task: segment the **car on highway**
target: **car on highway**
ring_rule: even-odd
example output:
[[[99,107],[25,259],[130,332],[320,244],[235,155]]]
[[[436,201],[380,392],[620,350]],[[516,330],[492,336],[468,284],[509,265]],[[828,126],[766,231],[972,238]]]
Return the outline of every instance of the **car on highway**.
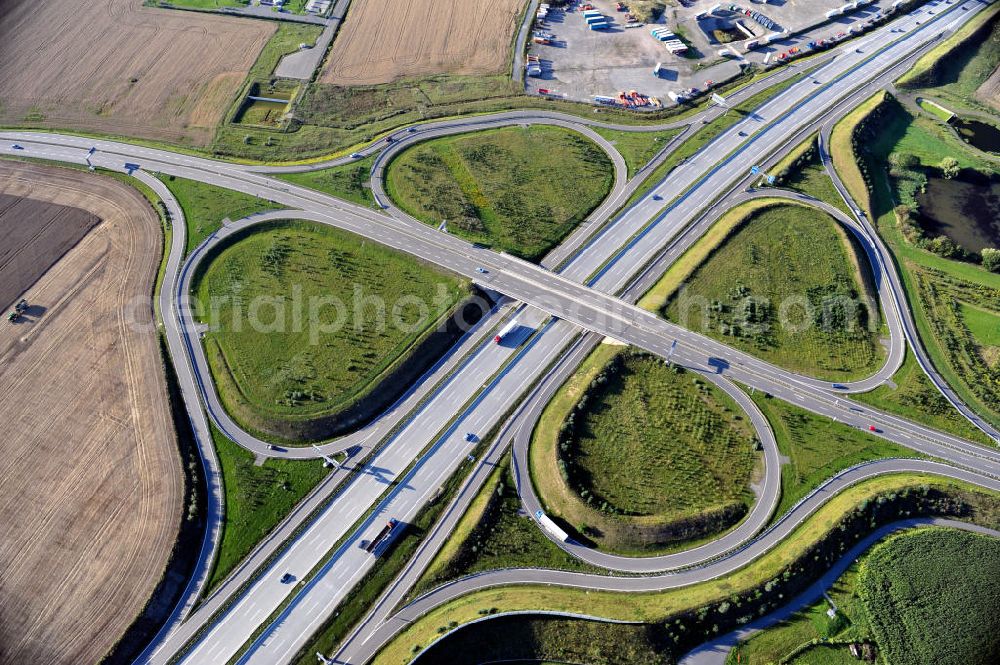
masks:
[[[481,274],[485,274],[489,272],[488,271],[487,269],[483,267],[478,267],[477,266],[476,271]]]
[[[740,130],[739,132],[738,130],[738,135],[742,137],[746,137],[747,135],[748,134],[744,131]]]
[[[14,150],[24,150],[23,146],[22,146],[18,144],[14,144],[10,147]]]
[[[363,157],[362,153],[356,152],[349,155],[354,159],[359,159]]]
[[[281,584],[287,584],[295,580],[295,576],[289,572],[285,572],[280,579]]]
[[[418,131],[416,127],[410,127],[406,129],[408,133],[414,133]]]

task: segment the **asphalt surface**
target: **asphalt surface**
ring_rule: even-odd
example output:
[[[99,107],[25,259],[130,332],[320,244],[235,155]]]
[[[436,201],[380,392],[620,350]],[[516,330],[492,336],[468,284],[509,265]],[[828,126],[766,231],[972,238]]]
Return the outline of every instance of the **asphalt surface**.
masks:
[[[767,104],[769,119],[759,113],[748,116],[671,174],[667,182],[587,240],[560,276],[512,258],[477,249],[421,224],[389,217],[266,177],[256,169],[157,150],[77,137],[5,131],[0,136],[28,144],[27,156],[82,162],[89,146],[97,147],[92,163],[121,170],[127,160],[148,168],[262,196],[362,233],[475,278],[474,265],[490,266],[486,286],[538,307],[519,314],[539,332],[520,348],[480,347],[450,380],[449,386],[409,421],[413,436],[396,435],[305,529],[209,629],[186,658],[193,662],[237,652],[257,624],[290,596],[292,601],[254,644],[241,662],[281,662],[287,659],[371,563],[352,544],[378,530],[387,516],[410,519],[463,459],[464,431],[488,431],[516,398],[524,393],[549,363],[579,335],[578,325],[666,356],[672,339],[682,340],[674,359],[703,372],[719,372],[815,411],[864,427],[877,418],[884,437],[969,467],[990,467],[998,462],[995,453],[889,415],[855,407],[832,392],[829,383],[796,376],[661,321],[610,295],[623,289],[715,198],[774,148],[816,122],[850,91],[845,89],[847,76],[865,91],[872,90],[887,62],[904,59],[919,43],[910,43],[911,30],[902,42],[882,45],[882,66],[866,60],[868,55],[845,52],[813,74],[824,81],[803,96],[803,84],[795,84]],[[317,577],[292,594],[295,585],[281,585],[276,578],[289,571],[299,577],[313,568],[342,535],[345,542]],[[877,31],[851,45],[866,51],[882,33]],[[347,533],[372,504],[377,506],[357,530]],[[851,385],[852,390],[873,387],[892,374],[875,381]],[[662,199],[686,191],[663,211]],[[562,319],[544,324],[544,310]],[[184,643],[175,638],[160,656]],[[921,37],[934,37],[925,19]],[[595,288],[587,289],[574,280],[584,280]],[[625,248],[608,259],[608,251]],[[752,134],[746,141],[737,131]]]
[[[663,574],[639,577],[626,577],[526,568],[488,571],[468,576],[440,586],[410,602],[371,632],[363,643],[350,643],[350,650],[343,650],[336,655],[337,662],[360,665],[369,661],[388,641],[414,621],[433,609],[469,593],[498,586],[521,585],[545,585],[594,590],[635,593],[660,591],[688,586],[726,575],[751,563],[771,550],[825,503],[844,489],[863,480],[888,473],[930,473],[973,483],[995,491],[1000,490],[1000,480],[931,461],[913,460],[880,460],[844,472],[826,482],[754,540],[723,557],[707,563],[693,562],[690,567]]]

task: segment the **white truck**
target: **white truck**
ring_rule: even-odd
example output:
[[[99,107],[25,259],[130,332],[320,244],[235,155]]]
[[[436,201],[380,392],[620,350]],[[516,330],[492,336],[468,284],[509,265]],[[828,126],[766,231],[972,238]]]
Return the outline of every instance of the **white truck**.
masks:
[[[534,515],[542,527],[561,542],[569,542],[569,535],[552,520],[539,509]]]
[[[513,332],[518,329],[519,325],[517,319],[513,319],[504,326],[497,334],[494,338],[494,343],[499,344],[503,343],[505,339]]]

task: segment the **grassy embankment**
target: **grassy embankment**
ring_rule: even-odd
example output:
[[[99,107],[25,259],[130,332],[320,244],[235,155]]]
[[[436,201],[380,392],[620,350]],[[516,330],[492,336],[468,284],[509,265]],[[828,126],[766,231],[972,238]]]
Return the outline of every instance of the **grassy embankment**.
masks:
[[[927,663],[980,663],[982,655],[998,651],[996,607],[1000,600],[1000,586],[990,572],[1000,566],[1000,543],[989,537],[951,529],[924,528],[894,535],[874,547],[836,581],[828,593],[838,610],[834,618],[826,615],[830,606],[824,599],[794,615],[789,619],[752,637],[731,652],[726,664],[760,665],[779,662],[801,665],[808,663],[856,663],[847,650],[850,643],[875,643],[881,660],[903,665]],[[967,619],[956,623],[956,615]]]
[[[898,194],[895,181],[887,172],[886,159],[892,151],[913,154],[924,168],[935,166],[946,156],[952,156],[964,167],[988,170],[992,166],[931,119],[911,116],[900,106],[879,93],[864,103],[838,123],[831,137],[831,151],[836,169],[854,197],[868,212],[893,254],[902,279],[921,340],[937,370],[969,406],[994,423],[1000,423],[1000,364],[992,346],[976,338],[963,318],[960,303],[996,313],[1000,299],[1000,276],[969,263],[943,258],[910,242],[904,235],[894,210]],[[857,131],[865,134],[859,141],[852,140]],[[877,122],[877,130],[865,126]],[[867,136],[874,131],[877,137]]]
[[[775,176],[775,186],[798,191],[838,208],[847,214],[851,214],[850,208],[839,194],[821,162],[818,147],[818,134],[814,134],[794,148],[771,169],[771,174]]]
[[[846,232],[826,214],[803,205],[761,200],[733,209],[679,260],[641,302],[646,308],[660,301],[660,312],[669,319],[793,371],[833,380],[846,380],[870,375],[880,366],[885,352],[878,340],[880,332],[877,302],[864,285],[871,282],[865,257],[859,255]]]
[[[277,178],[365,206],[376,207],[376,202],[369,186],[370,171],[375,159],[374,155],[349,164],[313,171],[279,174]]]
[[[437,357],[436,350],[448,333],[437,330],[439,321],[469,292],[467,282],[408,256],[340,230],[309,222],[269,222],[233,235],[215,249],[196,274],[191,290],[201,303],[216,304],[199,313],[199,321],[211,320],[216,329],[204,334],[205,349],[221,399],[232,416],[245,427],[281,439],[306,440],[324,437],[357,425],[364,413],[376,413]]]
[[[566,553],[545,536],[531,517],[524,512],[514,484],[509,455],[503,458],[467,509],[448,538],[410,594],[415,596],[449,580],[480,571],[516,567],[538,567],[589,572],[603,572]]]
[[[615,147],[625,160],[630,178],[645,165],[676,136],[685,128],[672,129],[655,132],[642,132],[618,130],[595,127],[594,131],[613,143]]]
[[[204,240],[221,227],[223,219],[237,220],[255,213],[278,209],[282,207],[268,201],[239,192],[199,182],[172,176],[159,176],[176,198],[184,214],[187,232],[186,243],[186,255],[198,247]]]
[[[901,90],[925,95],[940,100],[953,110],[960,112],[966,109],[1000,115],[1000,111],[986,103],[976,93],[1000,64],[1000,4],[982,11],[947,39],[919,59],[910,70],[896,81],[896,86]]]
[[[598,548],[623,554],[645,554],[675,549],[683,542],[698,540],[727,529],[745,515],[754,498],[748,486],[756,463],[754,430],[729,397],[698,376],[664,366],[661,361],[643,354],[607,344],[599,346],[555,396],[536,426],[530,453],[531,479],[549,514],[576,532],[575,539],[592,541]]]
[[[393,159],[387,169],[387,192],[407,213],[436,227],[445,219],[451,233],[535,261],[556,245],[606,197],[613,184],[613,171],[610,159],[595,143],[574,132],[559,127],[533,126],[496,129],[433,139],[408,149]]]
[[[802,573],[811,580],[813,574],[804,571],[816,569],[811,554],[844,531],[839,528],[845,516],[853,515],[848,538],[860,538],[868,527],[870,514],[884,504],[874,499],[882,497],[930,496],[942,491],[953,498],[927,504],[933,511],[955,502],[964,505],[964,516],[992,526],[999,521],[997,497],[954,481],[930,476],[902,474],[875,478],[851,487],[831,499],[773,549],[742,569],[714,580],[664,592],[627,594],[560,587],[515,585],[473,592],[433,610],[411,624],[376,657],[375,663],[393,665],[406,662],[436,638],[467,622],[491,613],[519,610],[553,610],[617,619],[665,624],[667,630],[685,636],[689,629],[695,631],[691,638],[700,640],[703,631],[709,636],[723,632],[729,624],[738,625],[748,598],[767,598]],[[627,663],[628,652],[601,651],[601,658],[586,662]],[[479,640],[483,653],[499,647],[497,642]],[[565,632],[556,649],[571,646],[571,633]],[[507,641],[500,645],[500,655],[509,652],[510,646],[521,646]],[[896,513],[890,510],[880,516],[879,521],[891,520]],[[830,543],[834,551],[824,556],[837,558],[840,546]],[[773,605],[763,604],[763,608],[780,606],[781,600],[776,597]],[[920,488],[915,495],[904,488]],[[579,649],[589,649],[592,645],[582,644]],[[714,631],[710,623],[717,620]]]
[[[303,461],[276,459],[268,459],[263,465],[257,466],[252,454],[231,441],[213,426],[212,436],[221,467],[226,509],[226,516],[218,554],[207,588],[209,592],[238,565],[266,534],[270,532],[329,472],[318,460]]]
[[[781,467],[781,496],[772,520],[784,515],[794,504],[827,479],[844,469],[866,461],[894,457],[921,457],[915,452],[869,433],[815,414],[780,400],[770,398],[758,391],[751,396],[771,425],[780,454],[788,460]]]

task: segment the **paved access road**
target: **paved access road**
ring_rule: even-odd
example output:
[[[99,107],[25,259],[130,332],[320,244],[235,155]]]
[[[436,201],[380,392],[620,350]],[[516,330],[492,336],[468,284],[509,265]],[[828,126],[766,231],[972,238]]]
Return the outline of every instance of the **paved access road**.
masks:
[[[767,106],[775,111],[768,126],[759,113],[741,121],[738,127],[751,123],[756,134],[745,140],[733,128],[669,176],[668,182],[601,231],[568,266],[563,276],[542,272],[537,267],[475,248],[419,224],[385,217],[306,190],[272,180],[245,167],[109,142],[97,142],[100,153],[91,157],[95,164],[121,169],[124,161],[140,161],[144,167],[259,195],[329,217],[339,225],[359,224],[362,233],[415,254],[414,243],[420,241],[429,258],[469,276],[474,265],[490,266],[488,285],[563,318],[545,326],[524,350],[481,392],[476,384],[473,403],[460,405],[459,417],[482,423],[495,422],[504,409],[531,384],[526,378],[536,375],[579,334],[575,323],[665,355],[671,338],[685,336],[675,358],[705,371],[718,371],[772,392],[820,412],[840,414],[862,426],[873,417],[887,419],[885,414],[859,416],[831,392],[827,383],[796,377],[695,335],[667,325],[609,295],[619,290],[697,215],[695,214],[769,151],[812,124],[849,92],[848,82],[869,90],[888,65],[905,57],[935,36],[925,27],[883,47],[869,59],[862,54],[842,53],[814,76],[830,76],[816,88],[797,83]],[[249,658],[270,648],[294,650],[290,641],[280,642],[281,627],[301,637],[316,617],[307,610],[325,598],[323,583],[353,572],[352,561],[345,557],[343,566],[329,566],[310,588],[295,596],[294,606],[268,628]],[[970,444],[897,419],[882,435],[907,445],[933,448],[964,464],[977,465],[986,453]],[[29,133],[2,134],[30,145],[30,155],[83,162],[83,153],[93,140]],[[424,478],[408,473],[405,483],[414,495],[407,505],[384,499],[376,509],[418,507],[433,493],[437,476],[429,471]],[[415,469],[433,469],[445,474],[456,466],[446,455],[448,431],[419,460]],[[307,528],[264,576],[293,560],[288,553],[309,539]],[[267,606],[282,593],[243,594]],[[226,639],[230,646],[252,629],[237,625]],[[673,194],[687,192],[660,213],[662,193]],[[345,501],[335,501],[324,515],[343,507]],[[572,279],[585,279],[596,288],[586,289]],[[513,367],[520,373],[521,381],[509,380]],[[358,498],[362,494],[345,490],[341,497]],[[657,215],[653,225],[645,224],[650,215]],[[351,537],[364,536],[367,525]]]

